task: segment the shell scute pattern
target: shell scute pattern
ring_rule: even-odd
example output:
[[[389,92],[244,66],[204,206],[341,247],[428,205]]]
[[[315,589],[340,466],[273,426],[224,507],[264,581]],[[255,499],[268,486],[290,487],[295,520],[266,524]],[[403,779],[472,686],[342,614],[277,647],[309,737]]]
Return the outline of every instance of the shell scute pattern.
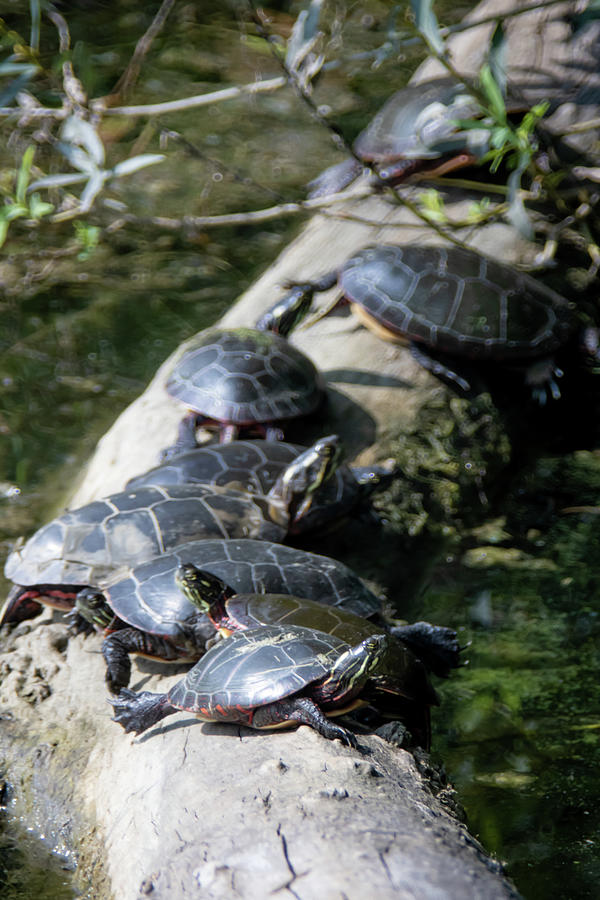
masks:
[[[289,418],[309,412],[316,408],[321,398],[321,380],[316,368],[308,358],[278,335],[246,329],[226,330],[213,329],[203,332],[191,343],[175,366],[167,383],[168,392],[197,412],[217,420],[240,424]]]
[[[334,637],[319,634],[308,629],[295,628],[292,632],[287,627],[274,625],[238,632],[214,648],[168,693],[169,702],[177,708],[198,711],[202,708],[207,709],[209,715],[219,707],[255,707],[267,704],[300,691],[310,684],[326,676],[334,663],[348,647],[346,643]],[[299,634],[303,634],[304,640],[298,640]]]
[[[18,584],[53,583],[96,583],[109,577],[112,572],[164,553],[183,543],[204,538],[236,538],[248,536],[278,540],[283,536],[283,529],[265,520],[261,510],[247,493],[199,485],[180,485],[168,487],[154,486],[135,491],[122,492],[64,514],[40,529],[22,546],[14,550],[8,557],[5,568],[6,577]]]
[[[450,353],[460,351],[463,355],[495,358],[522,358],[552,352],[568,338],[574,326],[568,302],[558,294],[524,274],[474,253],[457,248],[411,247],[382,246],[366,249],[350,259],[342,271],[340,281],[345,294],[392,331]]]
[[[197,614],[197,610],[185,597],[175,583],[175,573],[181,564],[192,563],[221,578],[239,594],[289,594],[319,601],[333,607],[338,606],[364,617],[380,612],[380,602],[363,584],[353,571],[336,560],[277,544],[248,539],[244,540],[208,540],[191,542],[171,552],[135,566],[125,577],[113,578],[108,584],[108,594],[111,605],[117,614],[130,624],[145,631],[177,636],[181,630],[181,622]]]

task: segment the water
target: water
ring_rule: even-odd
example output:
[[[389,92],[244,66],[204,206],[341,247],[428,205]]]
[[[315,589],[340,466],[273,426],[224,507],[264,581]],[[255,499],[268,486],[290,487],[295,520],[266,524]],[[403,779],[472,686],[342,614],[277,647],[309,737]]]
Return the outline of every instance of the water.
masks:
[[[72,883],[72,866],[55,854],[36,836],[10,822],[3,828],[0,840],[0,893],[8,900],[69,900],[82,895],[75,893]]]
[[[598,628],[597,585],[599,464],[596,454],[563,449],[554,457],[522,466],[486,511],[474,510],[472,523],[444,546],[428,544],[419,560],[419,590],[409,614],[456,625],[469,648],[469,665],[442,687],[443,704],[434,717],[434,745],[467,809],[471,830],[503,861],[525,897],[554,896],[580,898],[596,896],[599,872],[598,733]],[[157,367],[182,339],[213,322],[288,242],[301,223],[285,220],[260,225],[186,233],[133,224],[103,235],[95,252],[60,255],[75,244],[72,224],[29,232],[15,224],[1,264],[6,286],[1,301],[0,380],[2,386],[0,474],[4,494],[0,549],[5,553],[16,536],[30,533],[65,501],[65,489],[117,413],[139,394]],[[290,90],[269,96],[169,116],[159,124],[179,132],[217,163],[187,156],[181,146],[169,144],[167,162],[117,183],[109,195],[138,216],[202,214],[257,208],[302,196],[304,184],[323,166],[337,159],[331,143]],[[180,5],[150,54],[132,102],[186,96],[279,73],[268,47],[240,24],[241,5],[203,4],[201,17],[194,4]],[[110,92],[149,19],[134,1],[66,12],[71,28],[75,66],[91,96]],[[416,62],[411,58],[370,71],[361,61],[326,76],[318,98],[340,110],[338,120],[352,137],[391,89],[405,81]],[[38,873],[48,865],[44,847],[12,823],[0,846],[0,873],[7,872],[6,897],[40,896]],[[134,152],[156,152],[158,124],[107,118],[103,135],[112,163]],[[350,50],[379,46],[381,39],[368,17],[381,15],[380,3],[353,7],[344,35]],[[285,34],[299,5],[278,4],[273,28]],[[51,69],[56,45],[53,29],[43,25],[42,61]],[[73,896],[73,889],[58,862],[52,897]],[[29,34],[24,4],[14,2],[9,26]],[[21,139],[4,153],[3,165],[15,165],[27,140]],[[104,227],[117,216],[101,210],[90,219]],[[27,882],[13,882],[28,858]],[[588,512],[561,513],[571,507],[588,507]],[[45,168],[49,161],[40,150],[37,162]]]

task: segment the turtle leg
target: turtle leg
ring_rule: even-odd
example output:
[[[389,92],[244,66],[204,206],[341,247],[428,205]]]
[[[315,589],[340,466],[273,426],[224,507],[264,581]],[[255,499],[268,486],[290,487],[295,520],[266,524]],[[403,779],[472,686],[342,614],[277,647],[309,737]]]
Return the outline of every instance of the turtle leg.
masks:
[[[422,345],[411,342],[410,347],[411,354],[417,363],[437,377],[453,382],[459,386],[463,391],[468,392],[470,389],[470,383],[464,379],[451,369],[429,355]]]
[[[309,725],[323,736],[330,740],[339,739],[347,745],[357,748],[358,743],[354,734],[346,729],[331,722],[311,699],[304,697],[290,697],[257,708],[254,712],[251,721],[252,728],[267,728],[283,722],[292,722]]]
[[[328,273],[318,280],[310,282],[287,282],[286,287],[291,290],[279,300],[260,317],[256,324],[257,329],[263,331],[271,331],[286,337],[295,329],[311,310],[314,294],[326,291],[333,287],[337,281],[337,271]],[[332,310],[335,306],[330,306],[318,319]]]
[[[156,724],[162,719],[178,711],[178,710],[169,703],[166,694],[157,694],[146,691],[136,693],[127,689],[122,689],[117,697],[110,701],[115,713],[113,720],[121,725],[126,732],[133,732],[139,734]]]
[[[107,670],[105,678],[108,689],[116,694],[129,683],[131,672],[131,663],[129,654],[133,653],[140,654],[167,661],[177,660],[182,655],[172,643],[160,637],[129,627],[117,631],[109,635],[104,641],[102,647],[102,654],[107,666]]]
[[[196,412],[190,410],[179,423],[176,442],[172,445],[165,448],[161,451],[160,462],[163,463],[182,453],[197,448],[196,433],[198,426],[198,416]]]
[[[283,441],[284,437],[284,433],[282,429],[274,425],[268,425],[265,430],[265,440],[270,441]]]
[[[231,424],[222,425],[219,431],[219,443],[229,443],[237,439],[239,435],[239,429],[237,425],[229,423]]]

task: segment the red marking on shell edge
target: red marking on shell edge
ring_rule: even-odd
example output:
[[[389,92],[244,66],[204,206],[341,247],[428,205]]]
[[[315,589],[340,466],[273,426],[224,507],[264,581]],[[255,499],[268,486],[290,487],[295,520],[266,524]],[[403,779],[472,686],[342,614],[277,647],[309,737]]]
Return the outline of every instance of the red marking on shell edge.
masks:
[[[225,711],[222,705],[218,704],[215,707],[216,711],[220,713],[221,715],[225,715]]]
[[[40,598],[40,601],[51,607],[61,610],[69,610],[73,607],[78,591],[63,591],[59,589],[43,590],[29,592],[25,595],[21,595],[21,598],[34,599]]]

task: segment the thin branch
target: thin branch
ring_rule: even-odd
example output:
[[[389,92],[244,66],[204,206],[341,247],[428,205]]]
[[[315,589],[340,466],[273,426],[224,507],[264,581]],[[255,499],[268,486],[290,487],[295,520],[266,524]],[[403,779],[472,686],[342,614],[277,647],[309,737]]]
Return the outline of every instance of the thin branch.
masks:
[[[62,65],[63,83],[63,87],[67,102],[62,101],[64,107],[68,106],[80,109],[86,105],[87,101],[87,95],[82,84],[75,75],[72,64],[70,60],[65,60]],[[59,36],[59,50],[61,54],[66,54],[70,49],[70,34],[66,20],[55,10],[49,10],[48,16],[58,30]]]
[[[173,231],[185,228],[200,228],[254,224],[280,218],[321,209],[341,203],[346,203],[371,196],[373,189],[369,186],[365,186],[351,192],[345,191],[325,197],[302,201],[285,203],[262,209],[239,213],[234,213],[210,216],[185,216],[181,218],[157,217],[140,217],[127,214],[121,220],[130,223],[149,225]]]
[[[147,30],[137,43],[133,54],[129,63],[109,96],[116,99],[127,95],[137,80],[139,76],[144,58],[147,54],[154,40],[162,29],[170,12],[175,4],[175,0],[164,0]]]
[[[139,106],[103,107],[103,99],[91,101],[91,106],[94,111],[100,111],[105,115],[112,116],[116,115],[137,116],[159,115],[213,104],[226,100],[234,99],[242,96],[275,91],[285,86],[287,82],[284,76],[255,82],[250,84],[231,87],[218,91],[167,102]]]

